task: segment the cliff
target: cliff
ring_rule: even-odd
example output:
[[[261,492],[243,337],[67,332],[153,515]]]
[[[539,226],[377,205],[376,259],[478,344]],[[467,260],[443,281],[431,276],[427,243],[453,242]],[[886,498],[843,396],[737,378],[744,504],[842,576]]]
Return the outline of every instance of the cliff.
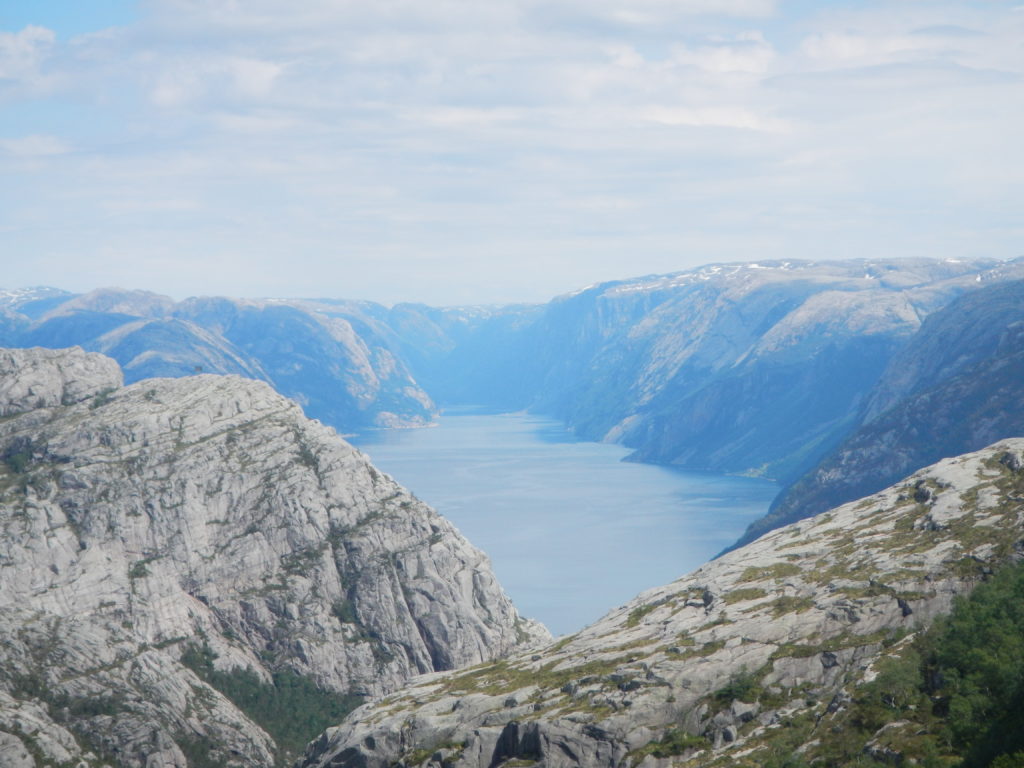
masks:
[[[446,521],[369,464],[365,457],[266,384],[230,375],[155,379],[124,387],[114,361],[79,350],[26,349],[0,353],[0,637],[0,763],[15,766],[36,764],[14,758],[26,754],[55,765],[184,766],[186,754],[202,752],[211,765],[273,766],[288,758],[288,749],[268,736],[267,726],[228,684],[245,683],[262,697],[308,690],[365,697],[393,690],[412,675],[477,663],[547,635],[542,627],[520,618],[496,581],[485,558]]]
[[[744,540],[750,540],[770,527],[816,514],[830,507],[880,489],[909,472],[943,458],[978,449],[1001,438],[1024,434],[1024,411],[1018,395],[1024,375],[1024,281],[1015,281],[989,286],[965,295],[928,317],[920,329],[890,363],[876,386],[869,394],[852,432],[810,471],[780,493],[768,517],[752,525]]]

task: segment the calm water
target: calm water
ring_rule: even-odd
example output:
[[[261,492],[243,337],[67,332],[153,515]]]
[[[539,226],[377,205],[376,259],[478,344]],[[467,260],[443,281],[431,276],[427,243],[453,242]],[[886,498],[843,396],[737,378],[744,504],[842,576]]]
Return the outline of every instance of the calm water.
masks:
[[[645,589],[669,582],[692,570],[738,538],[749,522],[765,514],[778,486],[762,480],[685,472],[663,467],[620,462],[627,450],[619,446],[575,441],[558,422],[526,414],[489,415],[466,409],[449,409],[435,428],[375,431],[350,439],[380,467],[453,522],[468,538],[490,556],[496,574],[522,614],[541,620],[555,635],[574,632]]]

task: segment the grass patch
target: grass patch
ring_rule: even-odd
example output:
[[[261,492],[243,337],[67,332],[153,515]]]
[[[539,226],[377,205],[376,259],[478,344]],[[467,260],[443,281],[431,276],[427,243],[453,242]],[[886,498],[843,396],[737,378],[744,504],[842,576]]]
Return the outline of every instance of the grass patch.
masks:
[[[768,596],[768,592],[760,588],[752,587],[747,588],[742,588],[733,590],[727,593],[723,598],[727,604],[731,604],[763,598]]]
[[[656,609],[657,604],[646,604],[633,609],[628,616],[625,625],[628,628],[632,628],[638,625],[642,619],[644,617]]]
[[[711,746],[707,739],[702,736],[692,734],[680,729],[671,729],[665,733],[661,739],[653,741],[630,753],[631,764],[635,766],[649,755],[661,759],[682,755],[693,750],[705,749]]]
[[[754,566],[746,568],[741,575],[738,581],[742,583],[746,582],[785,578],[798,575],[802,573],[802,569],[798,566],[789,562],[781,562],[762,567]]]
[[[812,598],[783,595],[777,598],[770,603],[770,607],[774,616],[778,617],[790,613],[799,613],[810,609],[814,607],[814,602]]]

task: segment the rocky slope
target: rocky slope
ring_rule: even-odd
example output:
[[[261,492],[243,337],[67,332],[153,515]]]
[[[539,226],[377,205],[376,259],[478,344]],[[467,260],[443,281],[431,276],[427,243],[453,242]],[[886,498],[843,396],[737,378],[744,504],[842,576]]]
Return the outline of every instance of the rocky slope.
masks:
[[[793,479],[811,466],[853,428],[865,399],[891,359],[920,327],[921,319],[966,291],[1024,274],[1024,262],[903,260],[884,262],[866,259],[837,262],[773,262],[708,266],[681,273],[605,283],[556,299],[544,307],[498,311],[466,310],[460,317],[408,306],[402,307],[402,324],[391,324],[406,346],[428,351],[409,361],[413,371],[439,402],[475,402],[506,409],[526,408],[559,417],[585,439],[617,441],[636,449],[632,459],[721,472],[762,474],[781,480]]]
[[[178,302],[151,292],[103,289],[76,296],[48,288],[0,294],[0,343],[10,346],[81,347],[111,356],[121,364],[129,383],[152,377],[187,376],[198,372],[235,374],[269,382],[281,393],[298,401],[309,415],[345,430],[385,426],[414,426],[429,423],[435,415],[435,406],[393,351],[389,327],[373,317],[385,308],[358,302],[263,301],[216,298]]]
[[[752,526],[745,539],[751,540],[769,527],[816,514],[830,507],[880,489],[913,470],[947,456],[975,450],[998,439],[1024,433],[1024,407],[1020,400],[1020,382],[1024,380],[1024,281],[1013,281],[970,292],[927,318],[920,330],[894,358],[867,400],[854,431],[805,476],[781,493],[768,517]]]
[[[409,687],[361,708],[309,747],[301,767],[443,766],[447,768],[495,768],[499,766],[739,766],[784,765],[796,750],[811,763],[826,734],[838,727],[855,692],[875,676],[882,657],[908,643],[909,635],[950,609],[954,596],[969,592],[993,567],[1024,556],[1024,439],[1014,439],[928,467],[878,494],[771,533],[669,585],[650,590],[579,633],[544,648],[466,670],[417,678]],[[903,725],[891,725],[862,746],[897,764],[905,755],[885,746]]]
[[[519,618],[485,560],[450,524],[371,466],[361,454],[263,383],[231,376],[154,379],[121,388],[121,372],[113,360],[79,350],[5,350],[0,356],[0,694],[0,765],[110,765],[154,768],[208,765],[271,766],[288,757],[244,707],[207,681],[232,681],[246,667],[261,692],[284,679],[342,693],[377,695],[392,690],[411,675],[484,661],[546,634],[541,627]],[[205,678],[197,659],[214,662]]]

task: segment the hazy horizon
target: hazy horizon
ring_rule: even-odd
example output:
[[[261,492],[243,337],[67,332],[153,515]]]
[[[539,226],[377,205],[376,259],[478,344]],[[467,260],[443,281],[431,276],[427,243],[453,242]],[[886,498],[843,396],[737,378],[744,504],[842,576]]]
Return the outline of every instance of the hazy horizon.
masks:
[[[563,296],[568,296],[602,284],[662,278],[678,274],[710,267],[756,264],[758,262],[719,262],[697,265],[688,269],[665,273],[652,273],[644,275],[625,275],[574,287],[541,300],[525,301],[466,302],[461,304],[434,304],[412,300],[400,299],[393,301],[381,301],[372,297],[349,295],[330,295],[326,294],[302,296],[266,295],[242,295],[237,293],[176,295],[142,286],[115,285],[95,286],[78,291],[59,285],[46,285],[0,286],[0,294],[43,289],[63,291],[72,295],[79,296],[105,291],[141,292],[171,299],[176,302],[197,298],[224,298],[240,301],[345,301],[376,303],[388,307],[400,304],[422,304],[439,308],[468,307],[499,307],[523,305],[542,305]],[[792,259],[787,261],[794,264],[799,262],[823,264],[831,262],[856,261],[860,259],[814,261]],[[1024,258],[1024,255],[992,260],[1001,263],[1008,263]],[[955,262],[960,260],[951,258],[943,259],[930,259],[926,260]],[[893,259],[885,261],[908,261],[911,257]],[[766,264],[777,260],[760,260]],[[865,261],[877,261],[869,259],[861,259]]]

